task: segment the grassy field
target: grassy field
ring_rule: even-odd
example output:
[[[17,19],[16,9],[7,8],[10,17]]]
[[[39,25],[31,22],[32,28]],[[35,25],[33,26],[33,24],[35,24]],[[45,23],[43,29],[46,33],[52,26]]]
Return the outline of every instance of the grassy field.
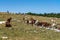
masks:
[[[21,22],[13,21],[11,22],[12,26],[12,29],[7,28],[6,29],[5,24],[0,24],[0,40],[60,40],[60,32],[56,32],[52,30],[48,30],[44,28],[40,28],[35,26],[34,24],[34,26],[28,25],[22,22],[22,21],[23,15],[18,15],[12,14],[8,14],[2,13],[4,14],[0,13],[0,21],[3,21],[1,20],[5,21],[7,18],[12,17],[14,19],[20,20]],[[33,17],[34,19],[38,19],[40,21],[45,21],[51,23],[50,20],[50,18],[48,17],[35,16],[27,15],[29,17]],[[60,23],[60,19],[56,19],[56,22],[59,23]],[[5,36],[9,37],[6,39],[1,38]]]

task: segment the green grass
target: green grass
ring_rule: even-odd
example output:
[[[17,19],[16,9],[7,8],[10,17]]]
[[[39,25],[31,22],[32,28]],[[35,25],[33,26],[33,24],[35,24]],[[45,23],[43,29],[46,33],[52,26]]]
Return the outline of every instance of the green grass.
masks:
[[[12,29],[10,29],[5,27],[5,24],[0,24],[0,40],[60,40],[60,33],[56,32],[52,30],[48,30],[44,28],[40,28],[35,26],[35,25],[34,26],[28,25],[22,22],[16,22],[15,20],[14,22],[11,22],[12,25]],[[22,21],[22,17],[23,17],[23,15],[13,15],[12,13],[10,16],[9,14],[3,14],[3,16],[0,15],[0,19],[2,19],[2,20],[6,20],[7,18],[12,17],[12,18],[19,19],[20,21]],[[48,22],[50,22],[48,17],[39,17],[39,16],[32,16],[33,18],[38,19],[38,20],[43,21],[43,18],[46,21],[48,20]],[[3,39],[1,37],[3,37],[3,36],[7,36],[8,38],[7,39]],[[57,20],[57,23],[59,23],[60,21],[59,20]],[[31,17],[30,15],[26,15],[28,16]],[[46,20],[46,19],[48,19]],[[4,16],[4,17],[3,17]],[[37,17],[38,17],[38,18]]]

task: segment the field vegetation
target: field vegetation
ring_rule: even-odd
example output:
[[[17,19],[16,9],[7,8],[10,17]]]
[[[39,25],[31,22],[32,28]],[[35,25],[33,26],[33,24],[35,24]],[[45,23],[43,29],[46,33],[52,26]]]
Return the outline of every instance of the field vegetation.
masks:
[[[7,28],[6,29],[5,24],[0,24],[0,40],[60,40],[60,32],[56,32],[53,30],[48,30],[44,28],[38,28],[40,27],[33,25],[35,26],[28,25],[22,22],[24,21],[22,20],[24,16],[24,15],[19,13],[20,14],[16,14],[12,13],[14,14],[7,12],[9,13],[5,12],[0,12],[0,21],[5,21],[10,17],[14,18],[12,19],[20,20],[20,22],[15,21],[11,21],[12,27],[12,29]],[[54,18],[52,17],[40,16],[29,15],[25,15],[25,16],[32,17],[37,20],[41,21],[45,21],[51,23],[50,18]],[[60,18],[57,18],[56,21],[57,24],[60,24]],[[7,37],[9,38],[5,38],[5,39],[1,37]],[[60,25],[57,26],[60,27]],[[57,17],[53,17],[55,18]]]

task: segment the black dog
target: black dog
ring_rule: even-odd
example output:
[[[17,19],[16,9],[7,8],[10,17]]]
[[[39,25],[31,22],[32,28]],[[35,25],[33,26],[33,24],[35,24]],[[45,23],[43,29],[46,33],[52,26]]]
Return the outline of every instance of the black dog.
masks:
[[[12,25],[10,23],[12,18],[10,17],[11,18],[7,19],[5,26],[6,27],[12,27]]]

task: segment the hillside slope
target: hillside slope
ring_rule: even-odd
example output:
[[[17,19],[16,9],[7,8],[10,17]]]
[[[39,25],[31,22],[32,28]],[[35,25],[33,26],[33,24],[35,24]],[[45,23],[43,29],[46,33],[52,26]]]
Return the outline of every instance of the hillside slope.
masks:
[[[56,32],[52,30],[48,30],[44,28],[40,28],[35,26],[34,24],[34,26],[28,25],[22,22],[22,20],[22,19],[24,15],[20,15],[12,14],[8,14],[4,13],[6,14],[1,13],[0,16],[0,22],[2,20],[6,21],[4,20],[7,20],[7,18],[12,17],[13,19],[20,20],[21,22],[13,21],[11,22],[12,26],[12,29],[7,28],[6,29],[5,24],[0,24],[0,40],[60,40],[60,32]],[[36,16],[27,15],[25,16],[32,17],[37,20],[41,21],[45,21],[51,23],[50,20],[50,19],[51,18],[47,17]],[[56,19],[56,22],[59,23],[60,23],[60,19]],[[5,36],[9,37],[7,39],[5,38],[6,39],[1,38]]]

